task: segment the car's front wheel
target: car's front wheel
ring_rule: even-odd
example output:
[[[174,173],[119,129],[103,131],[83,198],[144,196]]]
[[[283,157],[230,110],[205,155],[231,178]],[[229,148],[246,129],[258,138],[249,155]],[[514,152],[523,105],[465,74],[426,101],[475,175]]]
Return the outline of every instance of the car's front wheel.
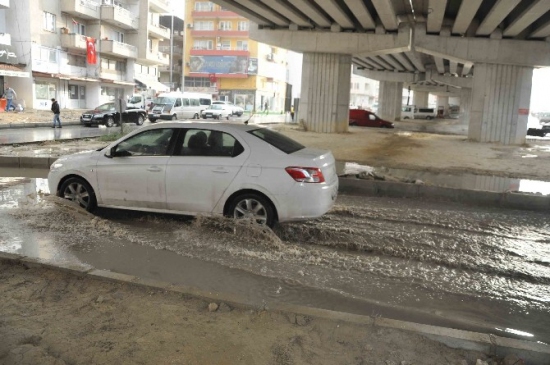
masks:
[[[275,223],[275,211],[271,203],[266,199],[258,194],[250,193],[244,193],[246,194],[239,195],[234,198],[229,206],[228,215],[236,219],[248,219],[260,225],[266,225],[271,228]]]
[[[200,119],[199,114],[197,113],[195,113],[193,117],[193,119]]]
[[[173,114],[171,119],[173,120],[177,120],[177,115],[175,114]]]
[[[145,121],[145,117],[141,114],[139,114],[136,122],[136,125],[140,126],[143,125],[144,121]]]
[[[73,177],[68,179],[62,184],[57,196],[67,199],[76,203],[86,210],[90,212],[94,210],[97,206],[97,202],[95,193],[93,189],[86,180],[78,177]]]
[[[114,119],[112,116],[110,116],[106,118],[105,123],[105,124],[107,127],[111,127],[115,124]]]

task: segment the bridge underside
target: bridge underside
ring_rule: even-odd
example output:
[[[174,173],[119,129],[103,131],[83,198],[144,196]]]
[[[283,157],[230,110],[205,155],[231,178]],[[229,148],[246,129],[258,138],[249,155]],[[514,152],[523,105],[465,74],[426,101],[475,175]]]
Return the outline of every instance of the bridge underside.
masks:
[[[251,37],[261,42],[303,53],[308,60],[347,55],[337,62],[354,66],[354,72],[383,82],[379,103],[387,116],[392,117],[393,110],[400,107],[401,99],[393,97],[389,90],[397,88],[404,83],[418,89],[420,102],[425,100],[421,93],[449,87],[461,96],[469,124],[469,137],[474,141],[516,144],[525,142],[532,72],[533,68],[550,66],[550,44],[545,39],[550,36],[550,0],[409,0],[212,0],[217,3],[248,18],[257,25],[251,27]],[[338,82],[337,90],[349,90],[349,79],[345,80],[343,72],[339,77],[323,77],[312,83],[309,74],[330,72],[320,63],[303,62],[302,96],[307,94],[308,102],[301,105],[300,115],[312,130],[322,132],[340,132],[343,127],[341,105],[344,99],[339,95],[331,94],[332,102],[320,112],[307,109],[319,107],[319,101],[313,101],[312,97],[327,100],[321,94]]]

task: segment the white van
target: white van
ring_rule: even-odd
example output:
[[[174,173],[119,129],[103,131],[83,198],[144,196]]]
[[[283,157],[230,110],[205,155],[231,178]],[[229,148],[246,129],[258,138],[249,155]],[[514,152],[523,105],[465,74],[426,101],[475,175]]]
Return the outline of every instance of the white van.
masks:
[[[163,93],[153,100],[153,107],[147,118],[152,122],[156,122],[158,119],[169,120],[199,119],[202,112],[205,109],[212,103],[212,98],[210,94],[179,92],[172,92],[168,93]]]
[[[413,106],[408,105],[402,107],[401,115],[401,119],[414,119],[415,117],[414,115],[415,111],[415,107]]]

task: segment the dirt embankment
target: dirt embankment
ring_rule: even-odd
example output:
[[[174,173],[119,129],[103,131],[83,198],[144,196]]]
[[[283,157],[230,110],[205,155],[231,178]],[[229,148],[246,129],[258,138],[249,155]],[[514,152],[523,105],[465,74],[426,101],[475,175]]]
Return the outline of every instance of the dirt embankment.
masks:
[[[298,364],[334,364],[435,365],[445,364],[454,365],[475,364],[478,358],[489,360],[477,352],[452,349],[413,333],[265,310],[232,308],[224,303],[211,303],[180,294],[81,277],[53,270],[27,267],[0,261],[0,309],[0,365],[132,364],[271,364],[275,365]]]

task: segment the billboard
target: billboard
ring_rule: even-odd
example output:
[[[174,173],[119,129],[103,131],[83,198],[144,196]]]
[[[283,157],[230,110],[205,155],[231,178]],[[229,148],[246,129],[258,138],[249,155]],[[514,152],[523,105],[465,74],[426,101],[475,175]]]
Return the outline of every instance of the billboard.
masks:
[[[190,61],[189,65],[191,73],[226,74],[248,74],[249,66],[249,59],[245,56],[190,56]]]

